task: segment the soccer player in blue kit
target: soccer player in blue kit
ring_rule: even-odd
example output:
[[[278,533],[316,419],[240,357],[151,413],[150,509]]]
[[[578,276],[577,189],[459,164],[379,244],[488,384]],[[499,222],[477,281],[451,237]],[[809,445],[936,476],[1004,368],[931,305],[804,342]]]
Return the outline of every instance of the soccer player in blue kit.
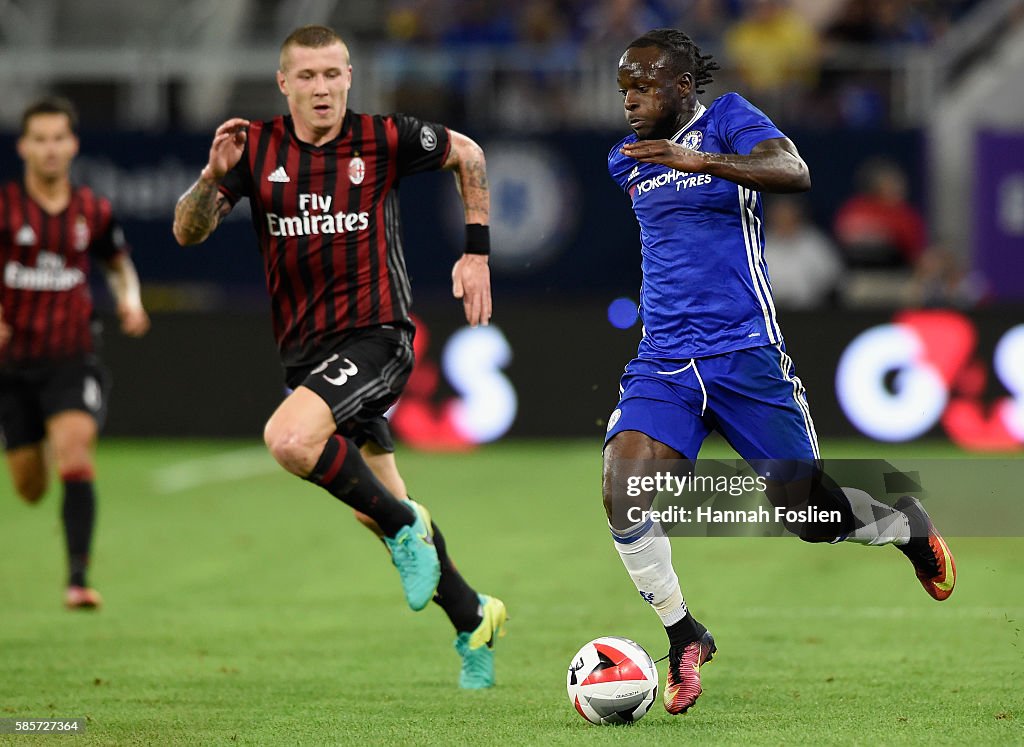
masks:
[[[760,111],[736,93],[725,94],[706,107],[697,99],[718,65],[679,30],[657,28],[632,42],[619,61],[618,82],[631,134],[612,148],[607,159],[610,175],[628,195],[640,226],[643,275],[640,310],[644,330],[638,353],[622,375],[619,402],[609,419],[604,451],[603,496],[615,547],[641,595],[658,613],[669,637],[669,664],[663,704],[671,714],[685,713],[701,694],[700,668],[717,651],[713,636],[690,614],[671,562],[671,545],[660,524],[621,510],[626,481],[640,466],[695,460],[708,432],[717,429],[744,460],[792,460],[797,464],[819,464],[818,445],[804,390],[785,349],[774,306],[764,252],[761,192],[801,192],[810,189],[810,172],[792,142]],[[894,544],[909,558],[923,587],[937,601],[949,597],[956,579],[953,557],[917,499],[906,495],[890,507],[857,490],[824,488],[824,481],[807,492],[817,509],[841,512],[842,524],[809,523],[786,527],[809,542],[851,541],[871,545]],[[650,507],[651,493],[632,500],[642,508]]]

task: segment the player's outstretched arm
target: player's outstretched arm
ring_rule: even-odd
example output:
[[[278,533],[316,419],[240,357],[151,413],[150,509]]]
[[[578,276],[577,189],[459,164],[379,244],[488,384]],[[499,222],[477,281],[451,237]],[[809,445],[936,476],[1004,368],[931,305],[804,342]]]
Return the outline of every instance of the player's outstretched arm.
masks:
[[[709,174],[761,192],[788,193],[808,191],[811,186],[809,170],[792,141],[787,138],[775,138],[760,142],[748,155],[712,153],[692,150],[672,141],[664,140],[644,140],[627,144],[620,150],[623,154],[642,162],[662,164],[684,172]]]
[[[488,259],[489,247],[489,190],[486,173],[486,165],[483,150],[471,138],[450,130],[451,148],[443,169],[455,171],[458,189],[463,201],[467,228],[466,252],[455,264],[452,271],[453,295],[462,300],[467,321],[472,326],[487,325],[492,313],[492,307]]]
[[[117,253],[104,263],[104,267],[108,283],[117,303],[117,312],[120,319],[122,331],[127,335],[139,338],[149,330],[150,320],[142,304],[139,279],[134,264],[126,253]]]
[[[233,118],[223,123],[217,128],[211,147],[207,164],[203,169],[199,179],[180,197],[176,206],[173,231],[176,240],[182,246],[201,243],[215,230],[221,220],[230,212],[232,205],[218,190],[218,186],[227,172],[237,164],[241,157],[245,146],[249,121],[241,118]]]

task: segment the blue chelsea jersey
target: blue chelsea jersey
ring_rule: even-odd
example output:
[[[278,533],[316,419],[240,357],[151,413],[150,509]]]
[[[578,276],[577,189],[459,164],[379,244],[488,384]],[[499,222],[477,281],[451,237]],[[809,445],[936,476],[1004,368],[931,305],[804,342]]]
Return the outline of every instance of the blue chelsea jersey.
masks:
[[[609,173],[630,198],[641,229],[642,279],[640,314],[645,329],[638,357],[681,359],[697,358],[780,342],[782,338],[776,317],[764,251],[762,200],[758,192],[708,174],[680,172],[659,164],[641,163],[618,152],[623,145],[638,140],[633,133],[614,146],[608,156]],[[746,155],[763,140],[786,137],[764,114],[738,94],[731,93],[718,98],[707,109],[699,104],[693,118],[671,139],[696,151]]]

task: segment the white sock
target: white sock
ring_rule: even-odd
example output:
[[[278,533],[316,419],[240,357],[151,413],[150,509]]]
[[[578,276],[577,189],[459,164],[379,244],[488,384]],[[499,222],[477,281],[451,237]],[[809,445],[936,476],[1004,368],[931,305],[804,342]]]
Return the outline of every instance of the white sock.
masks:
[[[909,519],[903,512],[875,500],[865,491],[854,488],[842,488],[859,525],[845,540],[871,546],[879,546],[888,544],[905,545],[910,539]]]
[[[685,618],[687,610],[678,579],[671,562],[671,544],[659,524],[648,520],[622,530],[610,528],[616,549],[641,596],[653,607],[666,628]]]

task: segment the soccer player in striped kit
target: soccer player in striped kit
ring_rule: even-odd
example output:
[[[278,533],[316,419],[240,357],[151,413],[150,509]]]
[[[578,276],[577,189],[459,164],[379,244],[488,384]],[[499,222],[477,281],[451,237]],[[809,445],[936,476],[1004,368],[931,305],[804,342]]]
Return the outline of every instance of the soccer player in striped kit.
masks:
[[[813,523],[786,527],[808,542],[852,541],[871,545],[894,544],[910,559],[920,582],[932,597],[941,601],[951,594],[956,576],[953,557],[919,502],[908,495],[889,507],[861,491],[826,487],[829,480],[800,482],[800,470],[817,470],[819,450],[804,390],[787,354],[775,312],[764,251],[761,192],[800,192],[811,188],[809,171],[793,143],[761,112],[736,93],[725,94],[705,107],[697,97],[718,66],[681,31],[657,28],[632,42],[619,61],[618,82],[631,134],[614,146],[608,156],[609,173],[630,199],[641,230],[642,281],[640,314],[645,329],[636,358],[629,363],[621,380],[621,397],[609,420],[604,451],[603,496],[615,547],[641,595],[658,613],[669,637],[669,668],[663,703],[671,714],[685,713],[701,694],[700,667],[717,651],[714,639],[689,611],[672,564],[669,540],[658,523],[638,518],[628,507],[648,508],[654,495],[630,496],[623,486],[639,471],[695,460],[708,432],[717,429],[740,455],[753,464],[782,466],[798,479],[769,483],[770,490],[798,485],[801,499],[822,512],[836,511],[843,519],[838,525]]]
[[[69,101],[51,96],[31,104],[23,114],[17,150],[24,163],[23,178],[0,186],[0,260],[3,264],[3,279],[0,285],[0,419],[11,476],[20,498],[33,505],[43,498],[48,482],[47,449],[63,485],[63,521],[69,568],[65,605],[70,609],[91,609],[101,605],[101,597],[86,581],[96,510],[94,483],[94,453],[97,434],[105,415],[109,377],[96,355],[93,310],[88,278],[93,259],[100,262],[115,298],[123,333],[136,337],[146,334],[150,322],[141,302],[138,278],[123,234],[106,199],[70,180],[70,166],[78,151],[77,113]]]
[[[460,686],[473,689],[494,685],[493,643],[504,631],[506,612],[502,600],[473,591],[452,563],[443,537],[424,506],[410,500],[394,458],[394,443],[384,414],[401,393],[413,364],[410,286],[404,265],[397,188],[401,177],[429,170],[453,170],[464,204],[467,227],[465,253],[452,268],[453,288],[471,325],[487,324],[491,314],[489,267],[489,197],[483,151],[471,139],[446,127],[404,115],[370,115],[351,112],[346,103],[353,76],[348,49],[336,32],[324,26],[306,26],[293,31],[282,44],[277,82],[290,114],[265,121],[230,119],[216,130],[208,161],[198,181],[178,200],[173,233],[181,245],[203,242],[242,196],[249,199],[271,299],[274,330],[291,393],[270,417],[264,435],[268,449],[285,470],[320,486],[354,509],[360,521],[383,539],[397,568],[410,608],[420,611],[433,599],[446,612],[456,631],[455,647],[462,659]]]

